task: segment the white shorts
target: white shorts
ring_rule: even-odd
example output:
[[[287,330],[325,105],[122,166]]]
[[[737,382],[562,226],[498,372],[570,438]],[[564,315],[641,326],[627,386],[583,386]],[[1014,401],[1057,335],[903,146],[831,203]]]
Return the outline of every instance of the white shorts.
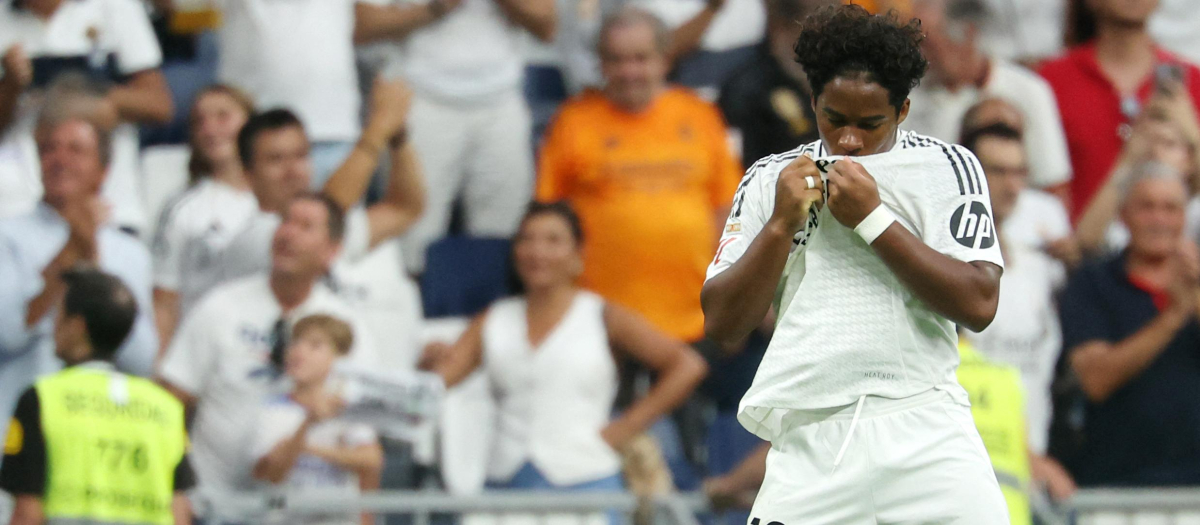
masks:
[[[825,410],[788,411],[783,417],[780,439],[774,440],[768,456],[764,482],[750,514],[750,525],[796,525],[935,524],[1009,525],[1007,509],[988,456],[973,423],[969,408],[955,402],[947,391],[933,390],[900,401],[867,395],[855,423],[855,405]],[[835,460],[845,443],[845,450],[835,469]]]

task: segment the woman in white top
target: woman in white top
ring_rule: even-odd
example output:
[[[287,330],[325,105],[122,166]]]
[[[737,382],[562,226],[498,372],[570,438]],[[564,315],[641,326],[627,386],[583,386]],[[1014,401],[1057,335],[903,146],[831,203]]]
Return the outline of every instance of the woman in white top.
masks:
[[[473,321],[465,333],[433,367],[451,387],[481,367],[488,376],[497,407],[497,420],[488,474],[494,488],[617,490],[621,489],[619,449],[685,400],[706,374],[706,363],[690,347],[659,332],[636,314],[577,287],[576,280],[582,270],[582,231],[578,218],[568,205],[558,204],[533,204],[520,223],[513,247],[515,269],[524,294],[497,302]],[[618,383],[618,362],[630,358],[657,372],[658,380],[648,394],[613,420],[611,416]]]
[[[257,208],[257,203],[243,174],[237,146],[237,134],[254,110],[250,98],[233,87],[217,84],[204,89],[198,96],[191,110],[190,125],[192,156],[189,163],[189,187],[169,202],[162,212],[153,248],[155,317],[163,349],[169,344],[178,322],[208,289],[216,283],[213,265],[219,253]]]

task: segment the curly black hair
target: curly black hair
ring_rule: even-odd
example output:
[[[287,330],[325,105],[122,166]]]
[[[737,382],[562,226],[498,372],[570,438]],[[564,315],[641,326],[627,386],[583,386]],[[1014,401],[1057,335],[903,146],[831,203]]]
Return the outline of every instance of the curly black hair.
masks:
[[[889,91],[889,102],[899,111],[912,89],[918,85],[927,68],[927,62],[920,50],[920,44],[924,37],[919,19],[902,22],[894,11],[879,15],[872,15],[864,7],[854,4],[823,7],[803,21],[800,35],[794,47],[796,59],[807,75],[814,97],[818,97],[833,78],[850,73],[865,73],[870,81],[877,83]]]

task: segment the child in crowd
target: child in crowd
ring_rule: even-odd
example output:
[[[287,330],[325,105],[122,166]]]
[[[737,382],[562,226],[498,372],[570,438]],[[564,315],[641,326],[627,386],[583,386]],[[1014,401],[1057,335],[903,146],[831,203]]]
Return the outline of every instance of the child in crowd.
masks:
[[[335,361],[349,353],[353,340],[352,328],[345,322],[329,315],[310,315],[295,324],[285,358],[285,376],[293,382],[291,391],[269,400],[263,410],[253,453],[256,460],[253,473],[255,478],[292,491],[320,491],[324,496],[337,491],[356,496],[361,490],[377,489],[383,458],[378,438],[372,427],[340,421],[336,418],[344,403],[327,383]],[[352,515],[291,516],[288,523],[303,523],[307,525],[356,525],[360,522]],[[374,520],[365,513],[361,518],[362,525],[370,525]]]

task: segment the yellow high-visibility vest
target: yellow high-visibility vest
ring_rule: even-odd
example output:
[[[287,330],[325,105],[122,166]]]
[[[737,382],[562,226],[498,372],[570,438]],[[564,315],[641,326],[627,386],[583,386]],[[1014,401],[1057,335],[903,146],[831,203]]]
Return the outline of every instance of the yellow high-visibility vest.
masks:
[[[185,453],[186,443],[183,406],[173,396],[150,381],[105,370],[79,366],[70,368],[38,381],[35,386],[40,404],[40,417],[47,453],[47,487],[43,502],[47,523],[86,521],[90,523],[141,524],[171,524],[175,471]]]
[[[973,418],[989,455],[1008,506],[1011,525],[1030,525],[1032,520],[1028,493],[1031,481],[1031,477],[1026,438],[1025,413],[1022,386],[1018,369],[989,361],[963,341],[959,344],[960,363],[956,376],[970,397]]]

